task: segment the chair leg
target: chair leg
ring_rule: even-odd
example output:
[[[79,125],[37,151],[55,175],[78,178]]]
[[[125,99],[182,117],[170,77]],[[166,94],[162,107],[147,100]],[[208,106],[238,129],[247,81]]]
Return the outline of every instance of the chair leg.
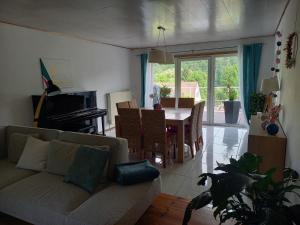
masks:
[[[194,157],[194,144],[193,143],[189,145],[190,147],[190,149],[191,153],[193,159]]]
[[[200,150],[200,148],[198,140],[196,141],[195,142],[196,152]]]
[[[164,153],[163,158],[163,168],[166,168],[166,155]]]
[[[201,137],[200,135],[200,141],[202,145],[204,144],[203,139],[202,135]]]
[[[173,158],[176,159],[176,145],[174,143],[173,148]]]
[[[155,158],[156,154],[155,156],[155,152],[152,152],[152,158]]]

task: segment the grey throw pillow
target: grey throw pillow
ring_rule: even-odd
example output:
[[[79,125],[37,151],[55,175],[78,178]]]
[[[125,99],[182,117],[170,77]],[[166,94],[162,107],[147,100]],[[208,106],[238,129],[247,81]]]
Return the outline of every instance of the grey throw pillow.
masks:
[[[56,140],[52,140],[50,143],[48,154],[47,165],[46,171],[50,173],[56,174],[64,176],[66,175],[68,170],[72,163],[77,151],[80,146],[81,145],[77,144],[66,142]]]
[[[36,137],[34,138],[39,138],[39,134],[34,134],[36,133],[30,134],[14,133],[10,135],[8,145],[8,158],[10,162],[16,163],[19,161],[20,157],[22,154],[26,143],[29,136]]]

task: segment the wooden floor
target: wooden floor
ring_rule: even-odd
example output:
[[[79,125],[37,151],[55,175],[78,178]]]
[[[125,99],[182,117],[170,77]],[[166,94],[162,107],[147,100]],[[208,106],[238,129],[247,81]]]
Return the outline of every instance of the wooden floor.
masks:
[[[189,200],[175,196],[171,195],[164,194],[160,194],[154,201],[145,213],[139,220],[136,225],[181,225],[185,209],[189,201]],[[194,212],[191,219],[189,225],[218,225],[219,223],[214,218],[212,214],[212,210],[209,208],[204,208]],[[0,225],[31,225],[29,224],[5,215],[0,214]],[[226,225],[230,225],[227,222]]]
[[[186,206],[189,202],[189,200],[179,197],[171,195],[165,194],[160,194],[154,201],[145,213],[139,220],[136,225],[181,225]],[[219,223],[214,218],[212,209],[207,207],[193,212],[189,225],[218,225]],[[224,225],[235,224],[233,223],[225,223]]]

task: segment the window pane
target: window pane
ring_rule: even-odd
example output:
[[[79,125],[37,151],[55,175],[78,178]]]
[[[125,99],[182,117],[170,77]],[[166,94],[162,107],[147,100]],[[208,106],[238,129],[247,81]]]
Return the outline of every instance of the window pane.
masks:
[[[208,78],[208,60],[206,59],[201,59],[197,60],[188,60],[181,61],[181,97],[190,97],[195,98],[195,102],[206,101],[206,103],[203,116],[203,121],[207,121],[207,110]]]
[[[243,118],[241,111],[241,108],[239,111],[238,108],[240,105],[240,90],[239,86],[238,65],[238,56],[225,56],[221,57],[215,57],[215,70],[214,91],[214,95],[215,99],[214,104],[214,123],[226,123],[226,121],[230,123],[238,123],[242,122]],[[227,120],[225,117],[225,104],[228,104],[226,115]],[[235,113],[235,107],[238,110]],[[234,122],[236,117],[238,121]]]
[[[167,97],[175,97],[175,64],[168,64],[164,65],[155,63],[152,64],[152,69],[153,81],[154,85],[157,85],[161,87],[165,86],[169,88],[171,88],[171,92],[169,96]]]

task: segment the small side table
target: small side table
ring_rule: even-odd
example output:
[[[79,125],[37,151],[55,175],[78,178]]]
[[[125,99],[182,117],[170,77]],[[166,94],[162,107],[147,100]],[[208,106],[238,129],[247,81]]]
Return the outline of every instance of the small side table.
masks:
[[[285,168],[286,146],[287,142],[287,138],[283,130],[281,125],[278,120],[279,132],[275,135],[270,135],[261,127],[261,123],[262,123],[261,119],[256,116],[252,116],[251,118],[249,134],[248,139],[248,152],[261,156],[263,160],[260,166],[261,172],[265,172],[272,168],[276,168],[276,172],[274,173],[273,178],[275,181],[279,181],[283,179],[283,169]]]

